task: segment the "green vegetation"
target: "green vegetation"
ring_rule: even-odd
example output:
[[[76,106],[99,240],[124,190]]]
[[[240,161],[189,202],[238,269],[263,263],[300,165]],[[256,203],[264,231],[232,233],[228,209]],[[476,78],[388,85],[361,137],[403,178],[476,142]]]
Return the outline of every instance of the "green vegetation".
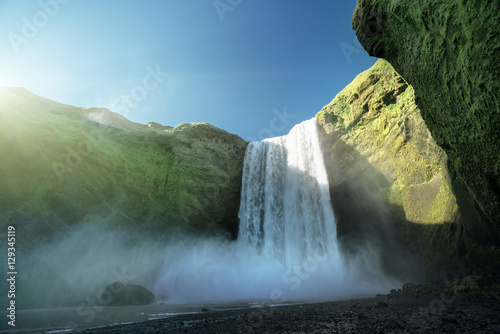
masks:
[[[459,228],[464,244],[460,252],[470,266],[482,266],[499,262],[500,256],[497,246],[500,242],[500,130],[500,62],[498,62],[500,46],[500,1],[466,1],[452,0],[442,1],[424,0],[420,1],[398,0],[360,0],[353,16],[353,26],[361,43],[371,56],[385,58],[414,89],[416,102],[433,137],[446,153],[452,188],[456,196],[463,220]]]
[[[176,128],[133,123],[121,116],[105,109],[72,107],[41,98],[23,89],[2,89],[0,91],[0,175],[0,202],[2,206],[0,225],[15,224],[23,234],[23,245],[30,245],[49,236],[56,230],[81,222],[99,220],[107,224],[131,225],[162,229],[179,226],[190,229],[213,231],[219,229],[235,233],[237,226],[242,166],[246,142],[239,137],[204,123],[194,124],[182,124]]]
[[[492,275],[487,275],[491,277],[485,277],[477,275],[470,275],[463,278],[460,284],[455,288],[454,293],[458,298],[485,298],[497,300],[500,300],[500,286]]]
[[[456,252],[459,247],[459,235],[448,230],[461,220],[456,199],[451,186],[450,177],[447,171],[447,156],[435,142],[424,122],[415,101],[414,90],[392,67],[387,61],[380,59],[372,68],[361,74],[316,115],[318,123],[323,127],[322,141],[332,194],[347,186],[354,189],[365,188],[371,193],[364,201],[376,198],[384,204],[401,240],[412,249],[424,263],[428,273],[432,275],[444,263],[450,264],[448,254]],[[452,261],[458,261],[457,255]],[[439,249],[439,254],[432,253]],[[364,226],[369,229],[374,227]]]

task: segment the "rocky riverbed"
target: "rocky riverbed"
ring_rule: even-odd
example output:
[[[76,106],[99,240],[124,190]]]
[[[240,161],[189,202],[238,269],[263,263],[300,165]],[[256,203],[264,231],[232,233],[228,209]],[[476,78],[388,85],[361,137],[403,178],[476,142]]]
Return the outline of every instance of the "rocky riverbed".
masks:
[[[87,329],[81,333],[107,334],[114,333],[500,333],[500,304],[498,280],[498,271],[484,275],[469,275],[458,278],[452,278],[440,283],[425,282],[418,284],[405,284],[401,289],[392,291],[386,295],[379,295],[375,297],[328,302],[280,306],[260,306],[242,309],[221,311],[204,308],[201,313],[177,316],[169,318],[116,326]]]
[[[394,299],[383,297],[278,307],[266,307],[241,310],[219,311],[209,311],[198,314],[178,316],[160,320],[87,330],[81,333],[228,333],[500,333],[500,305],[499,301],[474,302],[467,300],[455,301],[448,304],[437,296],[424,296],[422,297],[400,297]]]

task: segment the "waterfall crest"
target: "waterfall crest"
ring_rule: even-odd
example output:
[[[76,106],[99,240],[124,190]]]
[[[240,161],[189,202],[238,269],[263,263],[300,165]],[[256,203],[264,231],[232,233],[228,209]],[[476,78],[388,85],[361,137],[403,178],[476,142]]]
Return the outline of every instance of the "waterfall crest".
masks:
[[[316,120],[313,118],[295,126],[288,135],[250,143],[246,151],[243,174],[241,205],[239,213],[240,222],[238,242],[245,243],[267,257],[282,262],[290,271],[302,265],[312,258],[323,258],[327,257],[335,262],[340,262],[336,234],[335,218],[330,201],[328,180],[319,141]]]

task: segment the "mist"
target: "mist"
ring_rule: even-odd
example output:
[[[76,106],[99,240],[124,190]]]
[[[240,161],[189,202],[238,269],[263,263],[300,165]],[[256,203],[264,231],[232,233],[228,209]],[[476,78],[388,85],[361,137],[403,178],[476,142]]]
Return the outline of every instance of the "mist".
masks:
[[[176,232],[155,236],[144,233],[135,228],[131,229],[117,228],[98,221],[87,221],[58,234],[49,244],[39,245],[23,256],[19,269],[19,304],[22,308],[43,308],[76,305],[98,298],[100,292],[115,281],[142,285],[156,295],[156,302],[181,303],[247,301],[251,300],[275,303],[290,301],[304,301],[334,299],[384,292],[397,283],[375,273],[373,268],[361,268],[353,266],[348,270],[341,268],[345,266],[325,256],[318,255],[289,270],[280,262],[260,254],[241,242],[229,240],[223,236],[194,236],[188,233]],[[362,273],[368,270],[372,274]],[[367,281],[362,277],[371,277]]]
[[[402,283],[383,270],[380,244],[366,242],[369,238],[345,238],[346,231],[339,235],[340,247],[337,238],[339,227],[331,204],[326,173],[319,144],[315,118],[294,126],[289,135],[249,145],[245,159],[238,240],[232,241],[224,235],[195,234],[180,230],[148,231],[149,224],[129,226],[109,219],[91,218],[60,232],[45,244],[34,248],[23,262],[21,287],[23,304],[32,307],[55,307],[99,301],[105,288],[115,282],[141,285],[155,294],[157,303],[180,303],[252,301],[275,303],[298,301],[333,300],[386,292]],[[360,221],[370,217],[352,214]],[[350,240],[350,249],[344,246]]]

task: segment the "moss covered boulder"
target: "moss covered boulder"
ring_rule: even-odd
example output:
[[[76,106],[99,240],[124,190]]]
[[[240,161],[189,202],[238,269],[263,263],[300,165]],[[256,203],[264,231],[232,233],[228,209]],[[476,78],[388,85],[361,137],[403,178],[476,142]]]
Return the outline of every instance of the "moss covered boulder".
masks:
[[[438,275],[443,270],[460,266],[462,262],[462,222],[456,198],[453,192],[447,167],[447,155],[436,143],[424,122],[415,101],[414,89],[401,77],[387,61],[379,60],[372,68],[362,73],[317,114],[317,120],[322,129],[321,138],[333,204],[337,217],[338,233],[341,244],[345,251],[356,254],[360,248],[381,249],[380,256],[385,266],[398,272],[418,270],[418,266],[403,256],[405,245],[416,255],[430,276]],[[393,240],[401,240],[402,245]]]
[[[155,301],[155,297],[153,293],[147,289],[139,285],[133,284],[124,284],[119,282],[115,282],[109,285],[101,295],[101,301],[103,305],[108,306],[122,306],[133,305],[137,306],[142,305],[147,305],[151,304]]]
[[[99,220],[109,224],[141,226],[148,229],[185,228],[189,230],[228,231],[234,236],[237,232],[240,189],[245,148],[247,143],[239,137],[205,123],[182,124],[175,128],[153,123],[147,125],[134,123],[106,109],[73,107],[42,98],[20,88],[0,88],[0,205],[0,227],[11,224],[16,226],[24,245],[30,245],[59,230],[80,222]]]
[[[467,256],[470,266],[485,266],[499,261],[500,225],[500,80],[500,2],[479,0],[469,1],[454,0],[444,1],[422,0],[359,0],[353,16],[353,26],[360,42],[371,56],[385,58],[414,89],[415,99],[427,126],[436,142],[447,154],[452,188],[456,196],[463,221],[462,230],[465,245],[460,254]]]

